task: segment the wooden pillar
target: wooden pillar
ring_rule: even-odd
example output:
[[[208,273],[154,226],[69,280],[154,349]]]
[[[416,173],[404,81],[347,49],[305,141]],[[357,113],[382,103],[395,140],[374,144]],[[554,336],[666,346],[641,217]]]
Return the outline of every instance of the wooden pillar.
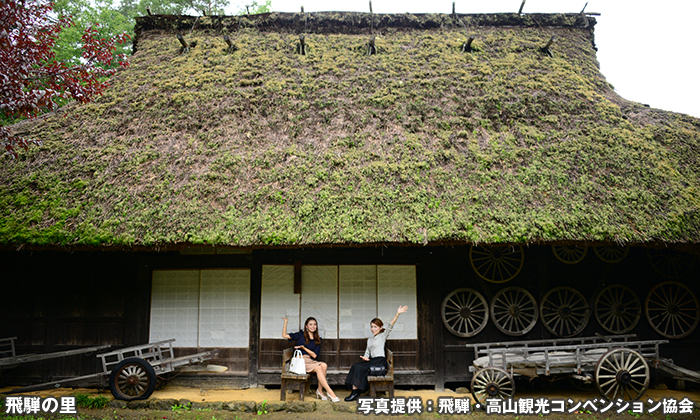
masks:
[[[258,386],[258,375],[260,355],[260,333],[261,311],[261,294],[262,272],[262,266],[260,258],[254,252],[250,272],[250,313],[249,326],[249,357],[248,374],[249,384],[250,388]]]

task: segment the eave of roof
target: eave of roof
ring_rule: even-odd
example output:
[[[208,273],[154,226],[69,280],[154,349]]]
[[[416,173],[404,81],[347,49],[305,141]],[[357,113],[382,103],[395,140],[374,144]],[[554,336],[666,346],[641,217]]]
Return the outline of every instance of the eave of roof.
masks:
[[[699,119],[652,109],[620,99],[598,71],[592,29],[595,20],[579,15],[381,15],[330,12],[314,14],[273,14],[250,17],[190,17],[156,16],[140,18],[137,48],[130,68],[113,77],[111,89],[90,105],[65,107],[60,112],[16,127],[17,133],[45,140],[44,146],[22,154],[17,162],[2,161],[0,244],[7,246],[134,247],[178,247],[191,244],[255,247],[412,245],[458,243],[576,243],[697,244],[700,240]],[[182,55],[174,33],[187,30],[185,37],[198,45]],[[309,55],[296,55],[297,33],[308,33]],[[367,56],[365,45],[371,33],[378,34],[379,55]],[[467,33],[476,37],[472,54],[460,51]],[[227,54],[223,34],[229,34],[239,50]],[[551,58],[539,49],[555,34]]]

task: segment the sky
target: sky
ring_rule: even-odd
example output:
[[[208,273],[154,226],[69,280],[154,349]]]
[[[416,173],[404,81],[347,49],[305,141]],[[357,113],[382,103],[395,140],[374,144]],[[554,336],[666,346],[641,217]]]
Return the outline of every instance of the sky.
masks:
[[[587,3],[585,11],[601,13],[596,17],[595,38],[602,73],[623,98],[657,108],[691,115],[700,119],[700,56],[694,48],[698,48],[699,35],[695,26],[700,15],[700,3],[696,0],[668,0],[664,1],[634,0],[526,0],[522,13],[579,13]],[[330,11],[350,11],[369,12],[369,0],[271,0],[272,10],[278,12],[299,12],[303,4],[305,12]],[[452,13],[452,0],[372,0],[373,13]],[[455,0],[457,13],[486,13],[517,12],[523,0]]]

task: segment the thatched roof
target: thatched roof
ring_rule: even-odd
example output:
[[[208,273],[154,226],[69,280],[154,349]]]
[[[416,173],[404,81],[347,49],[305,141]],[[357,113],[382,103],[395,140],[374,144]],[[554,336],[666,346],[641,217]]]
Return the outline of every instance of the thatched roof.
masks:
[[[577,15],[375,15],[356,13],[274,14],[245,17],[143,17],[138,20],[136,50],[129,68],[113,76],[111,89],[91,104],[67,106],[57,113],[16,126],[17,133],[43,140],[45,145],[21,153],[20,160],[0,162],[0,244],[33,246],[164,247],[201,243],[242,247],[395,244],[584,242],[588,243],[697,244],[700,240],[700,119],[657,110],[619,98],[599,71],[593,36],[594,18]],[[374,32],[379,54],[368,56],[366,43]],[[299,33],[306,34],[307,55],[297,55]],[[196,46],[182,55],[177,33]],[[472,52],[461,51],[468,34],[475,36]],[[223,35],[229,35],[238,50],[227,53]],[[541,50],[554,34],[551,55]]]

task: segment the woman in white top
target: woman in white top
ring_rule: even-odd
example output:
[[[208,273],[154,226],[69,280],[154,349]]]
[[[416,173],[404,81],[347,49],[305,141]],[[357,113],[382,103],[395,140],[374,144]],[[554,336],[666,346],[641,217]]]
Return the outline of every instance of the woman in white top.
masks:
[[[344,401],[353,401],[362,393],[366,391],[368,387],[368,377],[370,366],[381,366],[388,367],[384,349],[386,341],[393,328],[400,314],[408,310],[408,306],[400,306],[396,314],[385,330],[383,327],[383,322],[378,318],[374,318],[370,323],[370,329],[373,335],[368,339],[366,351],[362,357],[363,361],[353,364],[347,377],[345,383],[347,387],[352,389],[350,396],[346,397]]]

